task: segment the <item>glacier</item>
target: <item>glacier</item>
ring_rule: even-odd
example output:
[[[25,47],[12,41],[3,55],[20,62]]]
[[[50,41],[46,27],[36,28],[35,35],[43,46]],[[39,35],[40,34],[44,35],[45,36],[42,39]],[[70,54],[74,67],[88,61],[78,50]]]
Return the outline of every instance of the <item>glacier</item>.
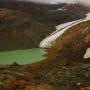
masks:
[[[44,48],[49,48],[54,44],[56,39],[60,37],[64,32],[65,34],[65,30],[66,31],[70,28],[82,22],[84,22],[90,20],[90,13],[87,13],[85,18],[74,21],[65,23],[63,24],[59,24],[61,25],[56,26],[56,31],[55,31],[52,33],[47,37],[40,42],[39,47]]]

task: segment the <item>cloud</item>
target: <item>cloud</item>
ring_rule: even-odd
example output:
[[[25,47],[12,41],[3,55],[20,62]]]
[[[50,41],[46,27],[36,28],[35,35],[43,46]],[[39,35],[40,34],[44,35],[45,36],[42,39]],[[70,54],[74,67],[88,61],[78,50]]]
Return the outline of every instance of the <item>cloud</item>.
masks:
[[[76,0],[18,0],[21,1],[30,1],[40,3],[48,3],[52,4],[61,3],[67,2],[68,3],[72,3]]]
[[[76,0],[76,2],[86,5],[90,6],[90,0]]]
[[[90,0],[18,0],[21,1],[30,1],[40,3],[47,3],[51,4],[64,3],[81,3],[86,5],[90,5]]]

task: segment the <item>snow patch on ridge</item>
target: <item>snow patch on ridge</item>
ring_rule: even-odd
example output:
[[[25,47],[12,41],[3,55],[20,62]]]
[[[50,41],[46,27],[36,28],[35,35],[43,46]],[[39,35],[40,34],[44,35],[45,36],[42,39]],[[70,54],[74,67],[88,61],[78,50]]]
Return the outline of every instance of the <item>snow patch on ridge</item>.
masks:
[[[86,52],[83,58],[86,59],[90,58],[90,49],[89,47],[86,51]]]
[[[64,7],[60,8],[55,10],[59,11],[63,11],[68,10]]]
[[[56,31],[55,31],[52,33],[47,37],[43,40],[41,42],[39,46],[39,47],[44,48],[49,48],[54,44],[56,39],[58,38],[66,31],[70,28],[82,22],[84,22],[90,20],[90,13],[88,13],[87,15],[86,13],[86,18],[74,21],[62,24],[61,24],[57,26],[56,27]]]

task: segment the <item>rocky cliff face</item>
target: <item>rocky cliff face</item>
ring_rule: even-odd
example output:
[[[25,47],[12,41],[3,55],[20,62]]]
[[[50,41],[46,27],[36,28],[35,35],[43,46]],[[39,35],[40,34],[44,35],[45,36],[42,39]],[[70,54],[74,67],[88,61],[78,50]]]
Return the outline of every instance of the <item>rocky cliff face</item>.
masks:
[[[2,50],[15,49],[30,48],[34,47],[38,47],[39,44],[41,40],[45,38],[47,36],[52,32],[54,31],[54,26],[53,24],[45,23],[35,20],[32,18],[32,14],[22,13],[24,12],[18,11],[13,11],[5,9],[1,9],[0,12],[0,43],[1,41],[0,47],[0,51]]]
[[[50,51],[54,51],[54,48],[56,52],[59,52],[63,54],[65,58],[66,57],[68,58],[72,59],[70,58],[75,59],[80,59],[81,58],[82,59],[88,47],[89,49],[90,45],[90,39],[89,41],[90,35],[90,28],[89,30],[90,26],[89,28],[90,22],[90,21],[87,21],[83,22],[77,25],[73,26],[69,29],[61,36],[59,36],[61,37],[57,39],[55,44],[50,50]]]

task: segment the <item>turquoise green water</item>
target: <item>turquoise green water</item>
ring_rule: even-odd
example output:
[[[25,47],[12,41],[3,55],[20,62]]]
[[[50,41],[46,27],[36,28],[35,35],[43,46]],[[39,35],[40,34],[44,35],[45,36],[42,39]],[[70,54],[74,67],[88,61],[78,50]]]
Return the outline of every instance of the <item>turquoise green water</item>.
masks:
[[[43,56],[45,53],[44,49],[36,48],[35,49],[31,49],[19,50],[10,51],[4,52],[0,52],[0,64],[11,64],[15,62],[17,62],[19,64],[27,64],[37,62],[46,57]]]

